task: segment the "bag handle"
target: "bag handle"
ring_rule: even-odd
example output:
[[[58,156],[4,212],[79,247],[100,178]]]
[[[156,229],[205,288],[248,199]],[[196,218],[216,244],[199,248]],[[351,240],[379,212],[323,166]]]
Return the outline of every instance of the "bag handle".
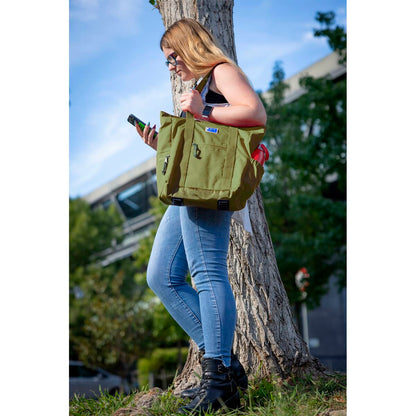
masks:
[[[206,74],[199,84],[196,83],[193,88],[194,89],[195,89],[200,93],[201,93],[211,75],[213,71],[214,67]]]
[[[198,80],[197,80],[192,88],[192,89],[197,90],[200,94],[208,81],[209,77],[211,76],[212,72],[215,67],[208,72],[198,84]],[[181,117],[186,117],[184,118],[192,117],[193,119],[193,115],[191,113],[187,112],[181,111],[180,116]]]
[[[206,74],[199,84],[198,85],[198,80],[195,84],[193,88],[194,89],[198,90],[201,93],[203,89],[211,75],[214,69],[219,65],[226,62],[220,62],[212,67],[210,71]]]
[[[200,94],[201,93],[211,75],[213,70],[216,67],[213,67],[203,78],[198,84],[198,80],[192,88],[193,89],[197,90]],[[186,114],[185,118],[188,119],[194,118],[194,116],[188,111]],[[192,128],[189,124],[188,130],[189,130],[193,129],[193,125],[192,123]],[[182,111],[181,116],[183,113]]]

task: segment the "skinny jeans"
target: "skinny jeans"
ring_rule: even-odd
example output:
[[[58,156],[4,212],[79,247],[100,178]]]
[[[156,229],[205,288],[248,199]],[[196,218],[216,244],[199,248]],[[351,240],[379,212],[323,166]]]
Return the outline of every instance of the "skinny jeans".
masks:
[[[155,238],[147,270],[147,281],[150,288],[160,299],[170,314],[183,329],[195,342],[199,349],[205,349],[205,358],[216,358],[222,360],[225,366],[230,366],[232,345],[236,322],[236,306],[234,296],[228,279],[227,256],[232,212],[211,210],[195,207],[169,206],[162,219]],[[195,289],[185,281],[189,270],[196,288]]]

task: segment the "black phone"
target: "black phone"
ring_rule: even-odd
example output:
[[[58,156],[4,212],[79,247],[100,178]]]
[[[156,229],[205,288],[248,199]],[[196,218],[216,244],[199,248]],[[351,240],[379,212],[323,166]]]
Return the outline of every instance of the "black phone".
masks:
[[[144,130],[146,123],[145,123],[133,114],[130,114],[127,119],[128,122],[130,123],[134,126],[139,123],[139,127],[142,129],[140,130]],[[159,132],[155,131],[154,136],[155,138],[158,133]]]

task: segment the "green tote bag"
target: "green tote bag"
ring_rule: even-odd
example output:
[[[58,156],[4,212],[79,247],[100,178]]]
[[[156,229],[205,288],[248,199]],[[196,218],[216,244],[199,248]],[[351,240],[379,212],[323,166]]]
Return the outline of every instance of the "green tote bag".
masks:
[[[264,172],[263,166],[251,157],[252,152],[257,148],[264,136],[265,130],[264,126],[252,127],[233,127],[211,122],[196,120],[190,112],[186,113],[186,118],[174,116],[162,111],[160,115],[160,127],[158,137],[156,174],[159,199],[166,204],[203,207],[208,209],[237,211],[242,209],[259,184]],[[200,83],[197,88],[200,93],[209,78],[210,72]]]

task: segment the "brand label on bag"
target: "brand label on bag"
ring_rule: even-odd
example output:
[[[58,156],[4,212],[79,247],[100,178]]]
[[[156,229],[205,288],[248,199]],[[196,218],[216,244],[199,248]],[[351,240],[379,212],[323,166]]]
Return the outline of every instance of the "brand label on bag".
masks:
[[[211,133],[217,134],[218,132],[218,128],[208,127],[206,127],[205,130],[206,132]]]

